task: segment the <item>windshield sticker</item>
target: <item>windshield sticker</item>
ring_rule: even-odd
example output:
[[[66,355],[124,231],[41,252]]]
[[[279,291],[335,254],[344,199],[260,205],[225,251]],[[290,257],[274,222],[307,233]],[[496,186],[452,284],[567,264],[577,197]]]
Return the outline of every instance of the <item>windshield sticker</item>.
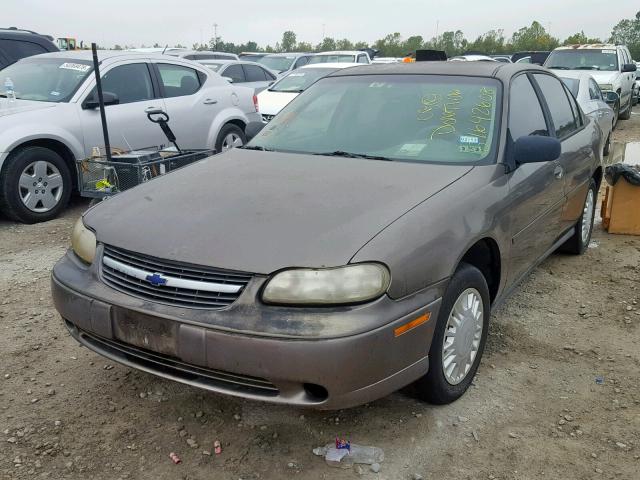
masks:
[[[387,86],[388,85],[384,82],[372,82],[369,86],[369,88],[383,88]]]
[[[459,147],[459,151],[464,153],[483,154],[484,150],[482,145],[474,146],[476,145],[462,145],[460,146]]]
[[[602,50],[602,53],[607,54],[615,54],[616,52],[615,50],[609,49],[604,49],[606,50]]]
[[[74,63],[66,62],[59,66],[59,69],[64,69],[77,71],[82,72],[87,72],[91,67],[88,65]]]
[[[414,157],[419,155],[426,146],[423,144],[405,144],[398,150],[397,154],[410,157]]]
[[[50,94],[52,96],[59,96],[60,94],[60,92],[56,91],[51,91]]]
[[[461,135],[459,138],[459,142],[463,144],[478,144],[479,142],[479,138],[475,136],[469,136]]]

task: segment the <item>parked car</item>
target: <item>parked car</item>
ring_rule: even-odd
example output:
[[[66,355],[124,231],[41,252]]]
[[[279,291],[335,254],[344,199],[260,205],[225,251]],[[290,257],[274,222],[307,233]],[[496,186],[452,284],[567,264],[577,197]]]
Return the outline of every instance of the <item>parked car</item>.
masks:
[[[365,51],[330,51],[318,53],[309,60],[309,64],[330,63],[340,63],[363,64],[370,64],[371,60],[368,53]]]
[[[265,52],[241,52],[238,56],[241,60],[245,60],[249,61],[256,62],[268,54]]]
[[[332,64],[326,63],[322,64],[307,65],[291,72],[280,79],[269,88],[263,91],[258,94],[258,102],[263,123],[267,123],[292,100],[318,80],[340,69],[355,66],[351,63],[341,64]]]
[[[637,105],[640,101],[640,70],[639,68],[636,72],[636,79],[634,83],[634,97],[633,106]],[[636,62],[636,66],[638,67],[638,62]]]
[[[232,83],[254,89],[256,94],[262,91],[273,83],[277,79],[277,75],[264,66],[255,62],[249,61],[221,60],[207,60],[199,62],[204,65]]]
[[[20,60],[0,72],[0,86],[8,76],[13,81],[17,100],[0,111],[0,209],[11,218],[29,223],[52,219],[63,210],[75,185],[75,161],[91,156],[93,147],[104,145],[90,51],[70,51],[44,54]],[[111,145],[127,150],[168,143],[162,130],[146,118],[146,110],[160,108],[169,114],[171,127],[178,139],[180,145],[186,148],[214,148],[218,151],[244,144],[244,126],[251,121],[260,121],[252,89],[232,85],[199,63],[163,55],[152,55],[113,51],[99,53]]]
[[[72,336],[94,352],[133,368],[216,392],[257,400],[327,409],[342,409],[381,397],[415,381],[418,395],[437,404],[459,399],[473,380],[485,346],[491,313],[538,263],[559,247],[576,254],[584,253],[590,240],[597,192],[602,176],[599,127],[585,118],[572,95],[554,73],[539,67],[487,62],[418,62],[341,69],[320,80],[296,98],[243,149],[235,149],[126,191],[87,211],[75,226],[71,248],[52,270],[53,300]],[[441,114],[446,104],[454,113],[455,124]]]
[[[622,45],[604,44],[593,44],[589,45],[574,45],[555,49],[546,60],[544,66],[550,69],[559,70],[566,70],[589,71],[596,81],[603,92],[613,91],[619,95],[621,101],[613,107],[617,118],[624,120],[630,119],[633,102],[632,93],[635,80],[637,67],[632,61],[628,48]]]
[[[0,28],[0,70],[17,61],[22,58],[43,53],[58,51],[58,48],[53,42],[51,37],[39,34],[29,30],[23,30],[12,27],[10,28]]]
[[[480,61],[497,62],[498,60],[486,55],[470,54],[472,55],[463,55],[451,57],[448,61]]]
[[[260,63],[268,68],[272,71],[281,74],[299,68],[309,63],[310,58],[311,58],[315,55],[311,53],[279,53],[275,54],[268,54],[257,60],[258,63]]]
[[[511,55],[511,61],[514,63],[529,63],[539,65],[543,65],[546,60],[551,52],[547,51],[520,51],[522,52],[517,52]]]
[[[512,63],[511,56],[509,55],[505,55],[499,54],[501,55],[491,55],[492,58],[499,62],[508,63]]]
[[[216,60],[239,60],[239,58],[236,54],[224,52],[210,51],[199,51],[183,49],[167,49],[164,53],[168,55],[195,61]]]
[[[615,113],[610,105],[614,105],[619,99],[618,95],[613,92],[607,92],[611,97],[608,102],[606,97],[602,93],[597,83],[590,73],[586,72],[566,71],[568,72],[561,72],[561,78],[576,99],[584,114],[597,124],[602,132],[602,149],[603,155],[609,155],[611,143],[611,133],[616,123]]]
[[[376,57],[370,61],[373,64],[385,64],[402,63],[403,59],[404,58],[392,57]]]

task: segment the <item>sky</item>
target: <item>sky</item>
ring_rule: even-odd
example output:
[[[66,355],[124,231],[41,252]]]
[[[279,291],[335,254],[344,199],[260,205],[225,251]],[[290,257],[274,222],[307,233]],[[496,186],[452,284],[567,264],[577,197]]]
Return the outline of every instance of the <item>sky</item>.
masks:
[[[58,37],[74,37],[87,43],[95,41],[102,46],[125,45],[180,44],[191,47],[193,43],[207,41],[214,36],[214,24],[218,25],[218,35],[226,42],[243,43],[252,39],[262,46],[280,41],[285,30],[295,31],[298,40],[318,44],[324,35],[338,39],[343,38],[371,43],[389,33],[400,32],[404,38],[418,34],[428,39],[443,31],[460,29],[470,41],[490,29],[503,29],[507,38],[517,29],[538,19],[553,35],[562,38],[583,30],[587,36],[607,38],[615,24],[623,18],[633,18],[640,7],[638,0],[618,0],[610,8],[600,0],[537,0],[528,2],[500,0],[465,1],[461,0],[397,0],[393,1],[367,0],[348,1],[344,0],[235,0],[181,0],[177,3],[161,0],[0,0],[0,27],[15,26]]]

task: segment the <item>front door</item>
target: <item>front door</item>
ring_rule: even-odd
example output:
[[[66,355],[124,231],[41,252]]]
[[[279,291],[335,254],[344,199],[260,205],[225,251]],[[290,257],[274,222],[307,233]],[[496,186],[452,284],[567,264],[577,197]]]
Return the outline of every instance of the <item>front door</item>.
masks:
[[[149,121],[145,112],[150,109],[165,108],[163,101],[154,89],[148,64],[143,62],[120,64],[102,73],[102,84],[103,92],[108,92],[116,95],[120,103],[106,106],[105,110],[111,146],[126,151],[164,145],[168,142],[159,126]],[[84,138],[85,153],[87,157],[91,155],[93,147],[99,146],[104,154],[104,141],[99,108],[89,109],[84,106],[87,98],[92,98],[96,95],[95,88],[91,88],[88,94],[78,105]]]
[[[535,261],[551,248],[561,231],[561,217],[565,201],[564,190],[564,181],[560,172],[561,167],[558,161],[519,165],[509,176],[509,188],[511,199],[510,221],[512,242],[508,277],[510,282],[515,282],[525,274]],[[522,136],[539,135],[548,136],[552,134],[546,120],[538,97],[527,75],[523,73],[512,81],[510,92],[509,134],[513,143]]]

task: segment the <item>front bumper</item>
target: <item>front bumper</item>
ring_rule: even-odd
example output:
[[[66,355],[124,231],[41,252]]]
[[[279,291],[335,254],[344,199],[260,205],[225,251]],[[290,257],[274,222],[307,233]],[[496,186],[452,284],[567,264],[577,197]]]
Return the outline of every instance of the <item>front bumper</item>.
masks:
[[[208,313],[146,302],[108,287],[99,280],[99,267],[86,268],[71,254],[67,254],[54,268],[52,279],[53,299],[71,334],[85,346],[114,361],[166,378],[220,393],[258,400],[324,409],[341,409],[368,402],[384,396],[412,382],[428,371],[428,353],[438,313],[443,284],[400,301],[385,298],[357,308],[324,309],[324,330],[313,328],[301,335],[302,329],[288,330],[281,324],[295,323],[290,309],[262,305],[255,299],[256,287],[249,285],[234,305],[215,312],[212,322],[197,317]],[[378,325],[367,330],[350,332],[344,328],[329,331],[337,318],[348,323],[366,316],[375,319]],[[426,313],[430,312],[430,320],[397,338],[393,330]],[[244,319],[244,326],[253,326],[252,331],[229,328],[235,320]],[[310,321],[307,309],[297,309],[300,324]],[[273,323],[272,328],[254,329],[260,322]],[[254,306],[253,310],[244,305],[247,295]],[[227,322],[216,322],[214,318],[226,318]]]

